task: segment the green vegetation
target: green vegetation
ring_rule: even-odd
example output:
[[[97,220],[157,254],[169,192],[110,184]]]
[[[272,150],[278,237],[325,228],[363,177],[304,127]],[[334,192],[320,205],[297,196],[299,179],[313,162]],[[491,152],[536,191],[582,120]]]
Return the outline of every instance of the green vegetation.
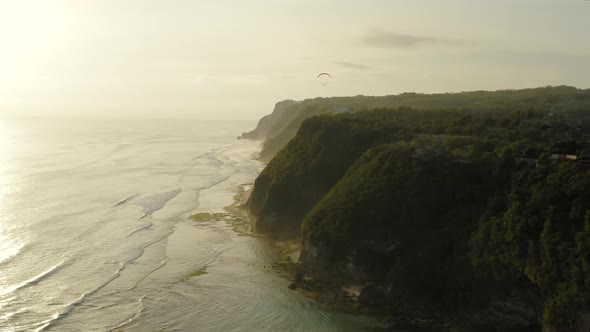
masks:
[[[189,217],[194,221],[199,223],[214,222],[223,222],[232,228],[235,232],[241,236],[262,236],[259,234],[255,234],[251,232],[252,225],[246,209],[242,206],[240,204],[245,191],[243,187],[239,187],[234,197],[234,201],[231,205],[224,208],[224,212],[204,212],[195,214]]]
[[[509,196],[508,209],[499,215],[483,219],[477,231],[473,236],[474,260],[476,264],[491,264],[498,275],[505,275],[515,267],[546,293],[545,319],[551,326],[571,327],[581,306],[590,304],[590,168],[586,167],[582,168],[572,163],[550,163],[544,157],[537,168],[524,170],[517,173]]]
[[[195,277],[201,276],[207,274],[206,267],[201,267],[203,268],[199,268],[192,271],[180,280],[183,282],[187,282],[190,278]]]
[[[303,121],[312,116],[323,114],[337,114],[344,111],[356,112],[368,109],[410,107],[417,110],[440,110],[467,111],[471,116],[492,117],[505,116],[517,111],[525,112],[530,111],[551,113],[558,117],[575,116],[573,117],[588,116],[587,111],[590,107],[590,90],[582,90],[565,86],[521,90],[481,91],[454,93],[432,94],[405,93],[398,95],[375,97],[364,96],[346,97],[318,98],[281,106],[286,106],[273,120],[272,124],[265,128],[264,132],[266,137],[260,156],[262,160],[269,161],[294,137]]]
[[[272,232],[286,229],[298,231],[302,219],[313,206],[340,178],[351,164],[370,146],[393,135],[398,136],[400,122],[409,114],[411,110],[403,110],[392,114],[384,109],[353,114],[343,114],[337,117],[321,116],[308,119],[302,124],[297,138],[291,141],[269,164],[256,180],[254,189],[250,197],[249,205],[251,213],[258,218],[256,226],[258,231]],[[274,222],[280,218],[280,223]]]
[[[473,222],[486,207],[488,194],[493,191],[494,181],[490,167],[477,163],[462,163],[442,155],[425,161],[413,157],[414,149],[407,143],[381,145],[367,151],[355,164],[347,174],[315,207],[307,216],[303,225],[304,259],[316,252],[314,259],[345,272],[350,265],[364,272],[364,279],[388,285],[397,301],[408,302],[419,301],[445,305],[470,305],[471,292],[470,267],[467,244]]]
[[[556,159],[554,154],[578,156],[590,147],[589,139],[590,92],[566,87],[517,91],[481,92],[444,95],[404,95],[378,98],[362,97],[323,99],[294,104],[299,111],[290,114],[290,119],[265,142],[265,148],[290,136],[282,134],[295,130],[297,134],[270,162],[258,178],[248,204],[259,232],[280,232],[302,235],[301,261],[306,269],[362,283],[371,282],[385,287],[389,303],[435,312],[446,312],[453,316],[473,314],[506,330],[535,329],[538,319],[560,331],[577,330],[581,314],[590,312],[590,168],[571,161]],[[522,312],[535,312],[504,327],[493,305],[507,302],[524,306]],[[419,108],[376,109],[361,111],[363,100],[369,107],[381,103],[415,103]],[[326,104],[349,101],[353,111],[335,115],[325,114]],[[321,114],[307,118],[307,114]]]
[[[228,213],[198,213],[193,215],[189,218],[197,222],[220,221],[224,221],[229,219],[232,218],[232,215]]]

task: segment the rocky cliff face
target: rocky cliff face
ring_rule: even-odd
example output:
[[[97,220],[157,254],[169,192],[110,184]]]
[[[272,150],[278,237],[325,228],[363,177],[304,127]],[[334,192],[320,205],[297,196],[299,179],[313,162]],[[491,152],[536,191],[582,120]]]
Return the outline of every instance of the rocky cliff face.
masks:
[[[535,114],[518,113],[492,119],[467,111],[430,111],[410,109],[359,111],[337,115],[306,116],[325,113],[327,100],[291,105],[290,124],[267,132],[274,149],[289,135],[279,135],[298,129],[294,137],[270,162],[257,179],[248,206],[256,221],[256,231],[292,233],[302,236],[301,264],[308,273],[318,272],[335,280],[375,285],[361,297],[367,303],[384,303],[393,308],[413,308],[407,314],[442,312],[469,324],[473,331],[542,331],[586,331],[590,320],[587,311],[590,223],[588,173],[574,164],[549,164],[533,167],[517,163],[516,153],[526,150],[527,144],[575,138],[578,132],[544,131],[536,127]]]
[[[545,324],[543,325],[542,332],[561,332],[565,331],[582,332],[586,332],[590,331],[590,311],[585,310],[576,312],[577,319],[574,323],[575,327],[574,329],[566,330],[558,326],[552,326]]]
[[[469,234],[476,226],[476,221],[484,210],[496,179],[491,168],[477,163],[464,163],[442,156],[424,160],[415,156],[413,147],[406,143],[395,143],[377,146],[367,151],[306,216],[302,229],[303,241],[301,262],[323,269],[331,269],[344,276],[352,271],[348,277],[361,283],[370,282],[384,286],[397,301],[450,304],[454,306],[469,303],[472,298],[486,296],[477,290],[477,284],[485,282],[474,277],[468,252]]]
[[[262,232],[292,231],[299,232],[301,223],[304,217],[311,209],[334,185],[361,154],[381,139],[397,135],[395,116],[388,121],[381,121],[381,117],[388,111],[375,111],[361,114],[345,114],[335,117],[327,115],[308,119],[302,125],[296,137],[270,162],[257,179],[248,203],[251,214],[256,218],[256,230]]]
[[[477,163],[464,163],[442,156],[425,159],[417,157],[411,145],[404,143],[394,143],[372,147],[358,159],[338,182],[306,216],[302,229],[302,249],[300,261],[310,274],[318,271],[352,283],[375,285],[366,287],[383,291],[362,292],[359,299],[370,305],[386,305],[394,308],[402,306],[405,316],[420,315],[426,316],[442,312],[462,319],[475,331],[539,331],[542,319],[542,298],[533,285],[525,280],[508,280],[498,283],[473,267],[469,255],[469,236],[486,205],[498,179],[491,167]]]
[[[245,132],[239,137],[243,139],[260,140],[264,139],[269,131],[276,125],[280,122],[286,110],[291,106],[295,104],[295,101],[291,100],[287,100],[276,103],[274,108],[271,114],[267,115],[260,119],[255,129],[249,132]]]

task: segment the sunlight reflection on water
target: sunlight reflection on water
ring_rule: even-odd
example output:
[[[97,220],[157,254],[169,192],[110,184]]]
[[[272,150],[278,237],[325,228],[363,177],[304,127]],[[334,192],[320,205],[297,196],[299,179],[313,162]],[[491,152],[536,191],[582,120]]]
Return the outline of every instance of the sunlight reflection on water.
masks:
[[[11,134],[9,125],[0,119],[0,263],[16,255],[22,249],[23,245],[14,242],[7,236],[8,226],[6,220],[5,198],[11,190],[11,187],[7,170],[7,161],[11,154]],[[3,293],[5,286],[4,278],[0,277],[0,293]]]
[[[9,180],[9,176],[7,170],[8,159],[11,154],[11,136],[10,129],[7,123],[1,120],[0,121],[0,235],[1,233],[2,225],[2,221],[4,213],[3,209],[5,204],[5,197],[10,190]],[[1,262],[2,253],[0,250],[0,260]],[[0,241],[3,242],[2,240],[0,237]]]

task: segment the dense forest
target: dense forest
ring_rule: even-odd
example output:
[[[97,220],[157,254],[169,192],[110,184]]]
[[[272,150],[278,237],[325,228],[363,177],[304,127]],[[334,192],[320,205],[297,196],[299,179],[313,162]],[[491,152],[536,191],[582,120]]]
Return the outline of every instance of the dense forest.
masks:
[[[305,100],[300,102],[284,101],[277,104],[273,113],[262,119],[254,131],[242,134],[244,138],[264,139],[261,160],[269,161],[294,137],[303,121],[311,116],[325,114],[334,114],[372,109],[384,108],[393,109],[401,107],[410,107],[420,110],[444,110],[465,111],[473,115],[496,117],[501,117],[517,111],[525,112],[530,110],[541,111],[556,117],[588,117],[587,111],[590,107],[590,90],[582,90],[566,86],[518,90],[482,91],[455,93],[433,94],[406,93],[380,97],[361,96],[347,97],[319,98]]]
[[[390,308],[392,316],[401,311],[444,314],[469,326],[466,330],[514,331],[579,331],[590,326],[590,124],[590,91],[566,87],[549,87],[529,90],[430,95],[404,94],[398,96],[333,98],[283,103],[279,115],[256,132],[257,137],[265,137],[262,159],[272,159],[257,179],[248,203],[257,231],[301,237],[302,245],[300,264],[304,272],[345,283],[371,284],[380,290],[378,305]]]

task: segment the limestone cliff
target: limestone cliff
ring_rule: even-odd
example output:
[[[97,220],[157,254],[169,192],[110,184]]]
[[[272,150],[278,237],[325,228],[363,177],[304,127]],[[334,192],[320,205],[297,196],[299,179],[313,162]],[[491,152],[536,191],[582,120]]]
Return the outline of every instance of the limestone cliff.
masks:
[[[295,102],[291,100],[287,100],[276,103],[274,108],[271,114],[265,116],[260,119],[255,129],[249,132],[245,132],[239,137],[243,139],[260,140],[265,138],[267,134],[276,124],[280,122],[286,110],[291,106],[295,104]]]

